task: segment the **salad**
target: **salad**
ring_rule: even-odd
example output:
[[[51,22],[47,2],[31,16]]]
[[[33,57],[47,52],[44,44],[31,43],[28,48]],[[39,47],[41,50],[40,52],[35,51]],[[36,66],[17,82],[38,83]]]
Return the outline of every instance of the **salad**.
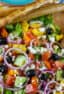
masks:
[[[0,92],[3,92],[0,94],[64,94],[64,49],[61,43],[64,38],[64,34],[62,34],[60,27],[56,24],[54,23],[52,15],[49,15],[45,16],[41,16],[37,18],[35,18],[29,21],[25,21],[21,23],[19,23],[9,24],[4,27],[0,28],[0,85],[1,87]]]

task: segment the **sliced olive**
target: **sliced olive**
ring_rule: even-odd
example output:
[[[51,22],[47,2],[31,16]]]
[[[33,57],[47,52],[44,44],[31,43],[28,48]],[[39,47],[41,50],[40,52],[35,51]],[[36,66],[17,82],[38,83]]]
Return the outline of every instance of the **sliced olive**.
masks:
[[[40,77],[41,80],[47,80],[49,78],[50,74],[48,73],[44,74],[44,72]]]
[[[52,28],[48,27],[46,30],[46,34],[50,34],[48,35],[52,34]]]
[[[61,57],[56,54],[54,52],[51,57],[48,59],[51,59],[55,61],[55,60],[59,60],[60,58]]]
[[[31,69],[27,71],[26,74],[27,77],[32,77],[36,75],[35,70]]]
[[[26,53],[29,54],[29,50],[27,48]]]
[[[6,38],[4,38],[0,37],[0,45],[4,45],[8,43],[7,42]]]
[[[43,83],[40,88],[41,90],[45,90],[44,89]]]
[[[13,65],[12,56],[7,56],[7,58],[6,58],[8,63],[12,63]]]
[[[2,73],[6,73],[8,68],[7,67],[6,65],[0,65],[0,72]]]

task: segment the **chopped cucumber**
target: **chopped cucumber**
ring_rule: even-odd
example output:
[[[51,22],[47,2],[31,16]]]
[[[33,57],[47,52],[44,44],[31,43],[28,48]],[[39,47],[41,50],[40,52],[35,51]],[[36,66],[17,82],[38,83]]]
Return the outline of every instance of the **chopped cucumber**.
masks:
[[[3,50],[4,49],[0,48],[0,54],[2,54]]]
[[[23,85],[23,84],[27,82],[27,78],[25,77],[23,77],[17,76],[15,82],[15,87],[19,87]]]
[[[26,94],[24,89],[23,89],[21,90],[20,90],[16,92],[13,93],[15,94]]]
[[[56,75],[56,79],[57,81],[61,81],[62,79],[62,72],[63,72],[60,68],[58,71],[57,69]]]
[[[4,88],[0,87],[0,94],[3,94],[3,89]]]
[[[15,59],[14,65],[15,65],[19,67],[23,67],[21,66],[25,65],[26,61],[26,57],[22,55],[18,55],[20,56],[17,56],[16,61]]]
[[[56,46],[54,46],[54,52],[58,54],[59,53],[61,53],[61,51],[60,47]]]

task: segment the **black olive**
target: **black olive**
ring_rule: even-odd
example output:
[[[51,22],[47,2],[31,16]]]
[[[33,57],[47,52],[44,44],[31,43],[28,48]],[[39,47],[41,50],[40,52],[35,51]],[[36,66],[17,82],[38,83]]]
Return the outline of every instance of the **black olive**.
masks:
[[[7,42],[6,38],[4,38],[0,37],[0,45],[4,45],[8,43]]]
[[[29,50],[27,48],[26,53],[29,54]]]
[[[49,94],[53,94],[53,92],[52,92]]]
[[[52,28],[48,27],[46,30],[46,34],[48,35],[52,34]]]
[[[26,74],[27,77],[32,77],[36,75],[35,70],[31,69],[27,71]]]
[[[7,67],[6,65],[0,65],[0,72],[2,73],[6,73],[8,68]]]
[[[44,88],[44,86],[43,83],[40,87],[40,91],[41,89],[43,92]]]
[[[8,63],[12,63],[13,65],[12,56],[7,56],[7,58],[6,58]]]
[[[51,59],[55,61],[60,59],[60,56],[56,55],[58,54],[53,53],[51,57],[48,59]]]
[[[49,74],[48,73],[44,74],[44,72],[40,77],[41,80],[45,80],[45,81],[49,78]]]

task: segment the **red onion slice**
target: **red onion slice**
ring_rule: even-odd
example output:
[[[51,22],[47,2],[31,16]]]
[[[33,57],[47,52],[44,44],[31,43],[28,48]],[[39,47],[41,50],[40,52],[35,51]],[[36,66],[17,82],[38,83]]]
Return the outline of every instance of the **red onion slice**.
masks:
[[[56,81],[53,80],[49,82],[46,86],[44,92],[44,94],[47,94],[47,90],[49,85],[53,83],[58,84]]]
[[[13,40],[8,36],[7,40],[9,44],[10,43],[16,43],[20,44],[22,41],[22,39],[18,37],[17,38],[16,36],[17,40]]]
[[[45,43],[46,48],[49,50],[50,48],[50,44],[49,43]],[[33,47],[33,42],[37,40],[35,39],[33,39],[30,43],[30,47]],[[37,38],[40,39],[40,38],[41,37]]]
[[[29,59],[26,53],[22,52],[20,49],[16,48],[12,48],[8,49],[4,56],[4,63],[9,67],[15,70],[18,69],[24,70],[22,69],[24,69],[26,65],[30,63],[29,60]],[[26,57],[26,64],[24,66],[20,67],[15,67],[7,62],[6,58],[7,54],[11,51],[12,51],[15,50],[22,54]]]
[[[51,70],[43,69],[45,70],[40,69],[41,72],[46,73],[48,72],[49,73],[53,75],[54,75],[54,72]]]

